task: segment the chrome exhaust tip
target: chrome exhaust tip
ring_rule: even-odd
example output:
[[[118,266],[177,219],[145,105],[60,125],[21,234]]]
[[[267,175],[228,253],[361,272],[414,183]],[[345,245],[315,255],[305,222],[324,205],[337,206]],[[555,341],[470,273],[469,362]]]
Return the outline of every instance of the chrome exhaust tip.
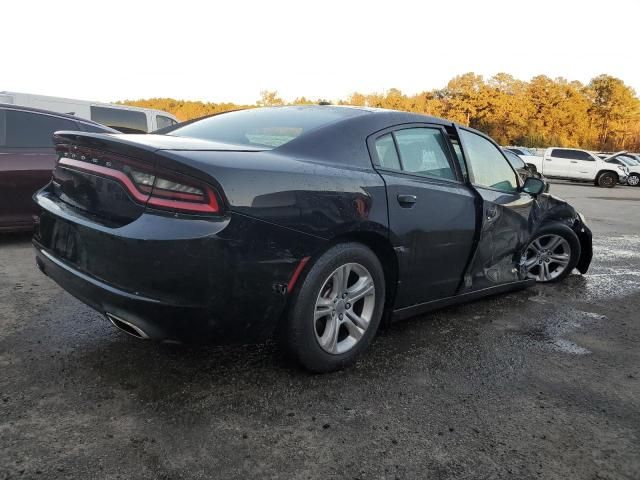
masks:
[[[106,316],[115,327],[127,334],[136,338],[141,339],[150,339],[149,335],[145,333],[142,329],[135,325],[117,316],[110,313],[106,313]]]

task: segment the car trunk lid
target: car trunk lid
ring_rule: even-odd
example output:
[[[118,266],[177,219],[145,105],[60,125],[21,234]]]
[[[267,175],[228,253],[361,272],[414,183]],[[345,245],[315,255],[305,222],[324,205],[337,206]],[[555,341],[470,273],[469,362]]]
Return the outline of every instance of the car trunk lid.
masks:
[[[123,226],[135,220],[149,207],[187,213],[203,214],[220,213],[221,196],[215,185],[215,181],[199,169],[176,161],[168,153],[182,150],[199,151],[260,151],[242,146],[159,135],[112,135],[71,132],[57,132],[54,139],[59,157],[54,172],[48,195],[74,209],[80,214],[86,216],[99,223],[111,226]]]

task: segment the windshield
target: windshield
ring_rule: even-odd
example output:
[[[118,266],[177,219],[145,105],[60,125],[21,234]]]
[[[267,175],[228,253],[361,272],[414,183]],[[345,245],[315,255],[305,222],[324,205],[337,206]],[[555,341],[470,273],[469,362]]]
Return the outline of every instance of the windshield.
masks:
[[[209,117],[172,130],[166,135],[184,137],[189,137],[244,146],[274,148],[284,145],[302,134],[314,129],[345,118],[363,113],[354,109],[323,107],[277,107],[275,108],[257,108],[230,112]]]
[[[617,163],[622,165],[629,166],[629,164],[628,160],[624,157],[620,156],[617,156],[608,160],[607,159],[607,163]]]

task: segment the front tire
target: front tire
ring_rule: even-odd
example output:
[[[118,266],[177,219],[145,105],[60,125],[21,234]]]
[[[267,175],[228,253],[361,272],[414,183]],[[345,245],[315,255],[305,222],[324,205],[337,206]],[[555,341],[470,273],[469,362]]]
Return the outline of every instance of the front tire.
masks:
[[[603,172],[597,177],[596,184],[597,186],[605,188],[612,188],[616,185],[618,181],[618,177],[615,173],[609,172]]]
[[[383,269],[376,255],[364,245],[350,242],[333,246],[317,259],[292,295],[290,308],[277,336],[278,342],[287,354],[310,371],[320,373],[338,370],[350,365],[368,347],[378,328],[383,313],[385,298],[385,282]]]
[[[630,174],[627,180],[627,184],[631,186],[639,186],[640,184],[640,177],[637,173],[633,173],[631,174]]]
[[[581,252],[580,242],[575,232],[565,224],[551,224],[542,227],[536,232],[523,254],[522,263],[527,273],[528,278],[534,279],[539,283],[548,283],[560,281],[567,277],[576,266],[580,258]]]

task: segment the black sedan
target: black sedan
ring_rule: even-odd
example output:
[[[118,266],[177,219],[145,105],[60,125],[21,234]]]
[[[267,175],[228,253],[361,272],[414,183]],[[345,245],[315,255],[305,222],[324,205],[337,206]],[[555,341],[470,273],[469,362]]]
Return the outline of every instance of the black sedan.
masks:
[[[102,313],[116,326],[136,337],[170,341],[257,342],[274,337],[292,357],[312,371],[331,371],[351,363],[369,344],[382,319],[398,320],[448,305],[566,277],[574,268],[586,273],[591,260],[591,233],[581,216],[568,203],[544,193],[544,181],[534,178],[520,179],[498,146],[484,134],[442,119],[388,110],[326,106],[302,106],[245,110],[221,114],[180,126],[161,135],[139,135],[57,132],[55,139],[59,158],[51,183],[34,197],[43,211],[34,240],[39,268],[73,295]]]

